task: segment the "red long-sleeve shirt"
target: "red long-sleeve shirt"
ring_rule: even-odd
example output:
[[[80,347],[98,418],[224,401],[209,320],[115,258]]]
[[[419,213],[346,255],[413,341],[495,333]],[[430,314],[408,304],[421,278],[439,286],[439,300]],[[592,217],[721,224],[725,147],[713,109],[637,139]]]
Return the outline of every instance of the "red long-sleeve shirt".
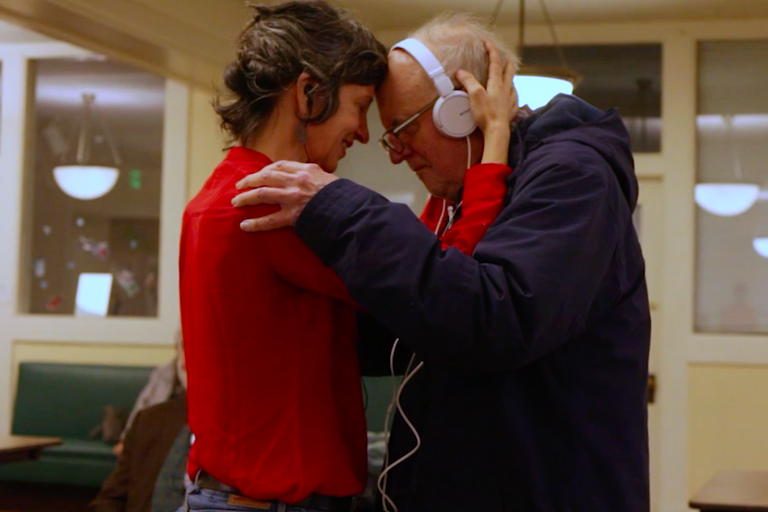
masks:
[[[356,308],[334,271],[326,268],[289,228],[254,234],[241,231],[240,221],[274,212],[278,207],[257,206],[237,209],[231,206],[237,180],[271,163],[265,155],[236,146],[230,152],[187,207],[183,219],[180,260],[180,298],[187,371],[189,423],[195,438],[189,462],[190,477],[200,468],[252,498],[296,503],[312,493],[333,496],[349,496],[363,491],[366,479],[366,429],[356,350]]]

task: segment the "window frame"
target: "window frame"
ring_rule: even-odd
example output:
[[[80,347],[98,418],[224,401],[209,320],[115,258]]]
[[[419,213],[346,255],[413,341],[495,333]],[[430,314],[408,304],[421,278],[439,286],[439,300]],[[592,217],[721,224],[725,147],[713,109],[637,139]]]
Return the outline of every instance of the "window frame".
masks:
[[[0,321],[3,325],[0,334],[0,360],[8,354],[9,346],[17,340],[43,340],[53,342],[156,344],[171,344],[179,321],[178,290],[178,242],[181,226],[181,215],[186,204],[189,108],[190,89],[186,84],[170,79],[165,80],[165,96],[161,190],[158,309],[156,317],[128,317],[80,318],[72,316],[32,314],[24,312],[22,277],[32,263],[22,255],[28,253],[31,216],[29,173],[25,173],[26,155],[25,136],[32,124],[32,98],[31,60],[45,58],[89,56],[93,53],[65,43],[32,43],[26,44],[0,45],[0,59],[3,71],[0,158],[0,237],[8,243],[0,252]]]

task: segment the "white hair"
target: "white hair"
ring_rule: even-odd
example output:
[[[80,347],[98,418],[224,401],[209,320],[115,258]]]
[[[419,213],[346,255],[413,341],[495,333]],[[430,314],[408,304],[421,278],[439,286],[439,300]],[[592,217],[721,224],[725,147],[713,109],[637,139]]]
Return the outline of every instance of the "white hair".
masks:
[[[519,60],[515,53],[492,31],[489,25],[473,14],[467,13],[445,12],[432,19],[413,32],[409,37],[417,39],[426,45],[441,63],[456,87],[459,85],[454,76],[458,69],[463,69],[471,72],[483,86],[487,86],[488,70],[488,56],[483,41],[491,41],[499,51],[503,64],[510,60],[517,70],[519,66]]]

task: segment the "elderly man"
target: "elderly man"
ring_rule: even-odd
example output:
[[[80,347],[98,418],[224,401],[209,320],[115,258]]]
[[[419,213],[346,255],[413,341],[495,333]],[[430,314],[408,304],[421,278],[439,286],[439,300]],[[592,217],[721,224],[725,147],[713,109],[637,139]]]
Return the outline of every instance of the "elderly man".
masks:
[[[513,172],[507,179],[504,207],[469,254],[447,247],[406,209],[349,180],[338,179],[312,165],[281,161],[239,182],[238,189],[258,187],[241,193],[233,201],[236,206],[265,203],[280,204],[282,209],[271,217],[243,222],[244,230],[265,230],[293,225],[296,233],[342,279],[351,294],[372,316],[360,318],[358,347],[363,370],[380,371],[392,360],[395,372],[404,373],[382,486],[385,511],[647,512],[649,508],[646,389],[650,323],[643,258],[631,217],[637,198],[637,183],[627,134],[616,111],[603,112],[571,96],[558,96],[546,107],[514,121],[508,155]],[[376,95],[383,125],[390,129],[382,140],[394,164],[405,160],[433,195],[452,206],[446,236],[462,216],[463,201],[470,192],[468,164],[476,163],[484,141],[479,131],[456,139],[439,128],[440,116],[428,113],[442,85],[428,76],[424,60],[412,44],[396,45],[389,54],[389,74]],[[476,51],[492,35],[464,16],[442,16],[412,34],[442,62],[447,75],[475,87],[458,69],[485,68],[485,53]],[[384,327],[394,336],[381,335]]]

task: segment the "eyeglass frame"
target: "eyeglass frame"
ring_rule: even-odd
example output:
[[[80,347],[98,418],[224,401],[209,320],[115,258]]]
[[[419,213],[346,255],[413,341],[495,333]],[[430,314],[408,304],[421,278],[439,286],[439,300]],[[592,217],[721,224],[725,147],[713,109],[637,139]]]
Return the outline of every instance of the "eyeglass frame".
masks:
[[[407,119],[395,127],[385,131],[378,141],[380,146],[388,153],[392,150],[399,152],[403,151],[406,145],[399,137],[398,133],[402,131],[418,119],[422,115],[435,105],[440,96],[438,96]],[[402,146],[402,149],[398,149],[389,143],[388,138],[389,134],[393,135]]]

